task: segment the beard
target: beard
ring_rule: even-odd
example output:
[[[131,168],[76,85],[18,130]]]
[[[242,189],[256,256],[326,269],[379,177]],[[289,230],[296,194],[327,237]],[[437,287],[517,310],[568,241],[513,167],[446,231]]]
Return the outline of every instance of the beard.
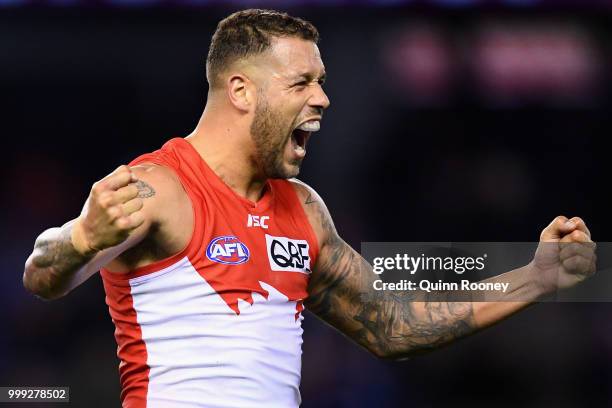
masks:
[[[250,128],[250,132],[256,149],[256,163],[267,178],[287,179],[297,176],[301,160],[294,160],[285,165],[284,155],[285,147],[291,135],[290,123],[285,125],[285,121],[279,112],[273,111],[264,96],[259,96],[257,103],[254,118]]]

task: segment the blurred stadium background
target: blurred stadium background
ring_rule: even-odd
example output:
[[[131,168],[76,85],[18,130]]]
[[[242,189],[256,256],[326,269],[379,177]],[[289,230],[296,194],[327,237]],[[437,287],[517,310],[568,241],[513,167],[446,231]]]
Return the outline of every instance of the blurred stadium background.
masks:
[[[217,21],[236,9],[255,6],[285,10],[314,22],[322,33],[321,49],[329,78],[326,88],[332,102],[319,133],[311,141],[301,178],[315,187],[327,202],[342,235],[358,249],[361,241],[536,241],[542,228],[557,214],[584,216],[596,240],[610,242],[608,138],[611,130],[612,0],[428,0],[233,2],[194,0],[172,1],[122,0],[0,0],[0,101],[3,143],[0,213],[2,232],[0,287],[0,385],[69,385],[75,407],[119,407],[119,386],[112,325],[106,309],[102,285],[98,275],[64,299],[47,304],[27,295],[21,285],[22,267],[37,235],[47,227],[57,226],[77,215],[92,183],[136,155],[159,148],[167,138],[186,135],[194,128],[205,102],[204,58]],[[303,407],[603,407],[612,405],[612,306],[606,303],[539,304],[506,322],[434,354],[399,363],[376,360],[306,313],[302,387]]]

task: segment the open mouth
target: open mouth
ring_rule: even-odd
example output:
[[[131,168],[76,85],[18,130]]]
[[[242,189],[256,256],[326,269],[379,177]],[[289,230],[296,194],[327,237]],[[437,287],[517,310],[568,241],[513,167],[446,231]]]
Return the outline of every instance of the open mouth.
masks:
[[[292,131],[291,137],[291,141],[293,149],[296,155],[303,157],[306,152],[306,145],[312,133],[318,131],[320,127],[320,120],[310,120],[303,123]]]
[[[305,152],[307,142],[311,134],[312,133],[301,129],[295,129],[292,133],[291,138],[292,142],[292,146],[296,153],[300,153]]]

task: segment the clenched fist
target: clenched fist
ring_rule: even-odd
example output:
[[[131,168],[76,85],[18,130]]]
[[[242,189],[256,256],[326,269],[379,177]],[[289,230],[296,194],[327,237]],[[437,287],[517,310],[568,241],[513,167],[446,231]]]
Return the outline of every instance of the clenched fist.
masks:
[[[550,292],[571,287],[595,273],[596,269],[596,245],[591,239],[591,235],[584,221],[578,217],[569,219],[563,216],[558,216],[542,231],[539,244],[532,265],[536,271],[536,279],[541,282],[546,292]]]
[[[117,245],[126,240],[130,233],[144,223],[144,216],[141,210],[143,206],[143,200],[139,196],[139,190],[136,184],[137,180],[131,169],[127,165],[122,165],[109,175],[93,185],[84,210],[75,222],[72,232],[72,241],[76,250],[84,254],[95,252]]]

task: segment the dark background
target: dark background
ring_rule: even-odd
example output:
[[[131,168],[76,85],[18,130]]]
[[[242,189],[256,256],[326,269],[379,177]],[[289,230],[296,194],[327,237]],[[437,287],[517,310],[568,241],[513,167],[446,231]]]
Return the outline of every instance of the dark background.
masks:
[[[344,2],[303,2],[287,11],[313,21],[322,34],[320,46],[328,75],[326,89],[332,104],[313,140],[300,177],[315,188],[327,202],[341,235],[357,249],[362,241],[536,241],[542,228],[557,214],[584,217],[596,241],[610,241],[608,139],[612,126],[610,119],[612,80],[610,75],[612,23],[607,7],[556,6],[551,0],[539,8],[536,0],[512,7],[485,2],[449,9],[434,2],[398,5],[396,1],[388,7]],[[0,288],[0,385],[70,385],[73,407],[119,407],[116,346],[99,275],[63,299],[46,303],[27,294],[21,284],[23,265],[38,234],[77,216],[93,182],[142,153],[159,148],[168,138],[188,135],[195,126],[205,103],[204,59],[217,21],[237,8],[161,2],[122,8],[117,2],[66,2],[0,5],[0,132],[3,136],[0,221],[2,229]],[[499,325],[433,354],[403,362],[381,362],[306,313],[302,390],[303,407],[611,407],[612,305],[605,303],[554,303],[536,305]]]

